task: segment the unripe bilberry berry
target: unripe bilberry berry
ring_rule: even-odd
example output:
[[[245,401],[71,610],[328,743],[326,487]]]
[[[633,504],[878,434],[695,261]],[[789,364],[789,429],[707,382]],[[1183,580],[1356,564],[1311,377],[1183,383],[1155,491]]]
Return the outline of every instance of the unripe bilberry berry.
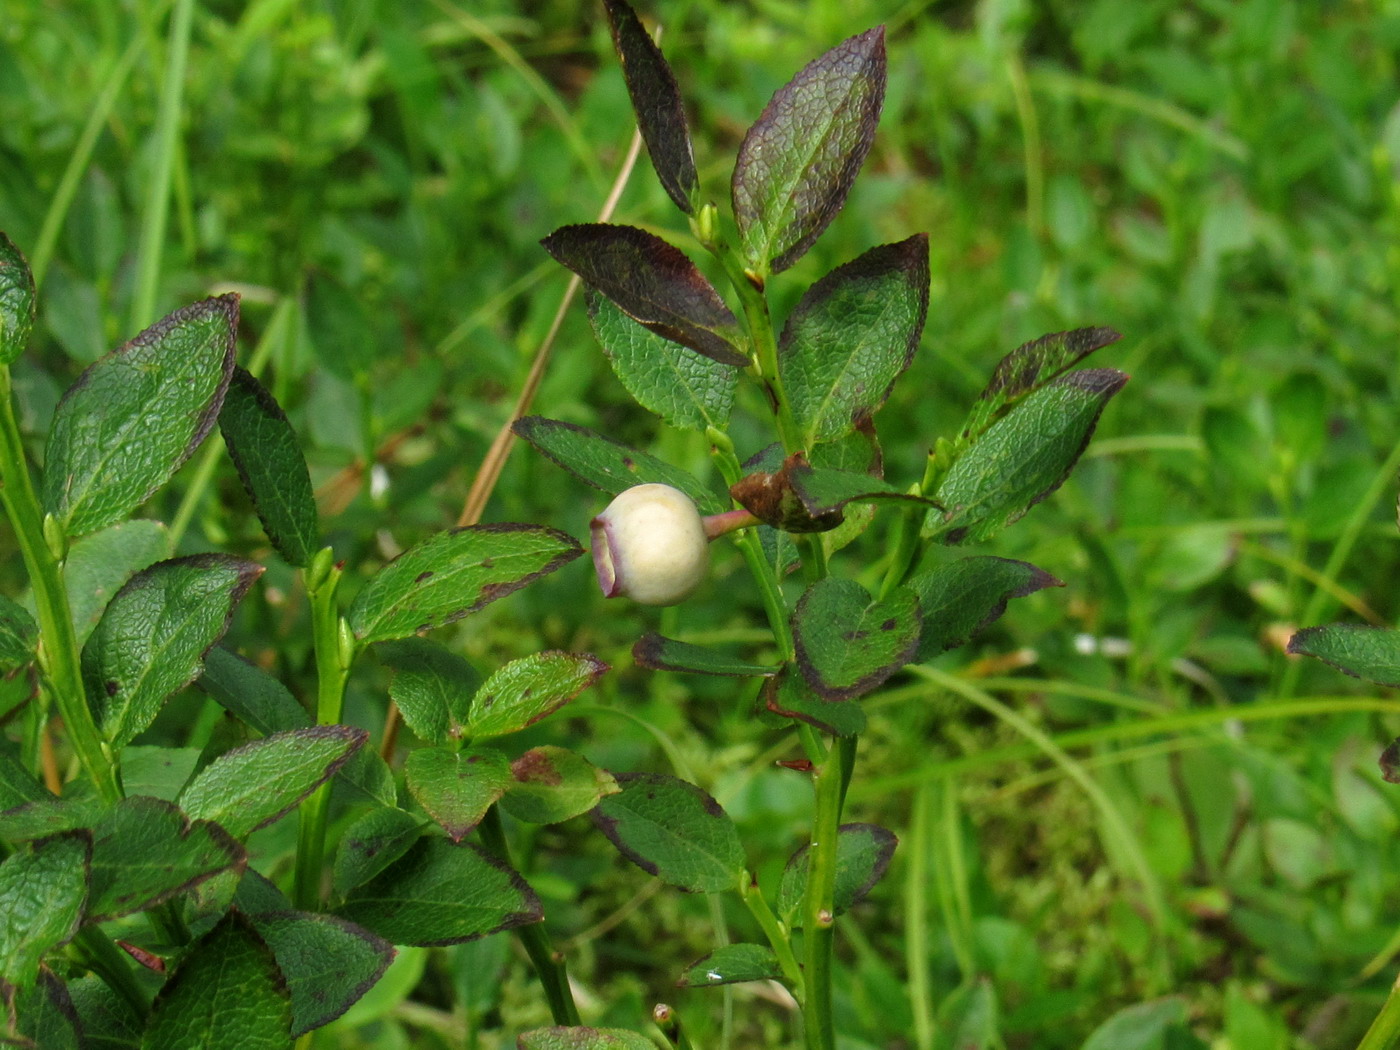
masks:
[[[592,552],[599,583],[606,597],[626,596],[641,604],[664,606],[680,603],[697,589],[706,574],[709,560],[708,540],[705,524],[692,499],[683,492],[667,485],[653,483],[636,486],[621,493],[591,522]]]

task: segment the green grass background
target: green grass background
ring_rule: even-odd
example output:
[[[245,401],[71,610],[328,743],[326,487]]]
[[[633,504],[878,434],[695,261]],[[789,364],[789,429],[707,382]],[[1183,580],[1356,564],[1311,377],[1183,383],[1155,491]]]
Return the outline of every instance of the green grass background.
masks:
[[[874,699],[848,818],[888,824],[902,843],[887,879],[841,929],[838,1013],[848,1047],[1354,1047],[1400,964],[1400,789],[1381,783],[1375,757],[1400,727],[1400,701],[1318,664],[1289,663],[1280,648],[1295,627],[1332,620],[1395,622],[1400,253],[1400,5],[1391,0],[908,0],[660,0],[646,5],[689,102],[703,186],[722,203],[736,146],[774,89],[823,49],[878,22],[889,27],[890,82],[880,136],[842,216],[773,292],[781,314],[810,281],[871,246],[928,231],[934,272],[929,324],[916,362],[877,421],[892,481],[914,480],[930,441],[955,427],[1001,354],[1047,331],[1107,323],[1126,337],[1094,360],[1132,373],[1073,480],[985,551],[1035,562],[1068,584],[1017,602],[995,629]],[[593,219],[627,147],[633,124],[600,9],[561,0],[182,0],[43,4],[0,0],[0,226],[29,256],[42,283],[36,353],[15,368],[25,423],[37,453],[53,402],[83,366],[166,311],[217,289],[243,292],[243,362],[256,355],[303,437],[336,550],[361,577],[405,545],[454,521],[481,456],[509,410],[566,284],[537,241],[556,226]],[[680,769],[714,792],[741,823],[759,878],[773,880],[805,832],[806,785],[772,763],[797,751],[732,685],[631,670],[627,647],[644,628],[761,652],[763,615],[737,559],[724,556],[698,600],[662,614],[603,605],[581,563],[443,635],[486,667],[545,646],[595,650],[617,668],[574,717],[538,732],[618,769]],[[676,992],[670,976],[713,946],[706,902],[654,890],[576,821],[530,842],[528,866],[595,1022],[640,1025],[658,999],[676,1004],[699,1046],[714,1046],[727,1009],[742,1047],[786,1046],[795,1029],[785,1006],[760,992]],[[450,951],[407,951],[384,985],[318,1046],[495,1046],[546,1015],[509,943],[495,938]],[[234,639],[296,685],[309,682],[304,602],[266,547],[229,466],[194,462],[149,514],[181,522],[184,549],[231,548],[269,559],[268,585],[243,610]],[[535,407],[708,472],[704,443],[659,428],[626,399],[576,307],[566,322]],[[485,516],[585,531],[599,497],[526,449],[516,449]],[[643,160],[616,217],[695,246]],[[191,695],[158,726],[150,742],[202,747],[219,720]],[[384,715],[384,683],[371,668],[351,685],[350,718],[376,730]],[[838,562],[851,575],[880,551],[877,527]],[[753,423],[737,423],[741,454],[769,440]],[[993,1011],[973,1043],[955,1041],[981,1008]]]

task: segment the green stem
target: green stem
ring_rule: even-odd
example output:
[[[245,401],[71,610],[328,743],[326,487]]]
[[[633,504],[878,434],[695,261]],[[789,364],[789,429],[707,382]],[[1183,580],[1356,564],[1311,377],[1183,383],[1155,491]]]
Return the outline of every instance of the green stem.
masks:
[[[58,558],[46,536],[39,503],[28,468],[14,409],[9,368],[0,366],[0,497],[13,528],[33,589],[41,636],[39,662],[63,721],[73,750],[101,799],[113,804],[122,798],[114,756],[99,732],[88,705],[80,669],[80,652]],[[67,539],[57,536],[53,545],[61,548]]]
[[[931,785],[922,785],[915,795],[910,831],[909,855],[905,891],[905,952],[909,999],[914,1022],[914,1034],[917,1050],[932,1050],[936,1031],[932,1006],[932,979],[928,930],[929,921],[927,897],[930,845],[928,841]]]
[[[854,752],[855,738],[838,738],[815,777],[815,810],[806,891],[803,904],[805,973],[804,1017],[807,1050],[834,1050],[835,1036],[831,994],[835,907],[834,896],[841,801],[849,761],[844,755]]]
[[[342,720],[345,685],[353,655],[342,642],[342,623],[335,598],[341,570],[332,563],[333,553],[328,547],[317,554],[310,568],[302,572],[310,601],[313,635],[313,648],[318,677],[317,725],[335,725]],[[327,781],[301,804],[299,836],[294,877],[294,900],[299,910],[314,911],[320,908],[326,833],[332,784]]]
[[[80,960],[131,1007],[137,1017],[144,1021],[150,1011],[150,999],[137,978],[130,960],[97,926],[87,926],[80,930],[74,938],[73,945]]]
[[[556,1025],[575,1026],[581,1022],[569,985],[564,957],[555,950],[542,923],[533,923],[516,928],[516,933],[532,963],[549,1004]],[[497,806],[489,807],[478,829],[484,846],[506,864],[512,864],[508,845]]]
[[[743,902],[758,923],[774,952],[791,991],[801,999],[804,995],[804,984],[802,971],[793,951],[789,935],[773,913],[759,886],[746,872],[739,891]]]
[[[1400,1035],[1400,977],[1391,988],[1379,1014],[1372,1023],[1358,1045],[1357,1050],[1390,1050]]]
[[[754,355],[753,370],[768,394],[781,441],[788,456],[805,449],[805,442],[793,416],[791,405],[779,375],[776,337],[765,293],[763,275],[748,271],[725,241],[717,241],[705,244],[721,263],[739,297],[748,327]]]

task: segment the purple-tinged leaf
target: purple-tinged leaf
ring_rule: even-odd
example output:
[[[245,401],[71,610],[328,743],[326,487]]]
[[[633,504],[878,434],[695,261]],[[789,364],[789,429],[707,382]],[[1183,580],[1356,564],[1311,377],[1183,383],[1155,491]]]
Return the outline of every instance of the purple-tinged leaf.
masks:
[[[102,733],[114,748],[121,748],[153,723],[167,697],[199,676],[203,656],[227,630],[236,607],[263,569],[260,565],[223,555],[203,554],[161,561],[134,575],[114,596],[82,650],[82,670],[89,701]]]
[[[709,987],[731,984],[783,978],[783,974],[776,956],[770,948],[761,945],[740,943],[726,945],[692,963],[677,981],[677,986],[684,988]]]
[[[340,725],[319,725],[280,732],[226,752],[199,772],[184,789],[178,802],[191,818],[213,820],[239,840],[284,816],[347,763],[369,738],[366,730]]]
[[[242,873],[247,860],[244,848],[219,826],[204,820],[191,821],[175,805],[147,796],[133,796],[118,803],[94,828],[91,888],[87,914],[88,920],[99,921],[148,909],[223,872]]]
[[[778,672],[778,667],[745,661],[715,650],[648,633],[633,646],[633,661],[639,666],[653,670],[740,677],[757,676],[772,676]]]
[[[365,929],[336,916],[293,911],[273,911],[251,915],[253,926],[272,950],[280,971],[286,979],[292,1007],[291,1037],[297,1037],[339,1017],[378,981],[396,954],[391,944]]]
[[[1022,345],[1001,360],[963,427],[961,438],[968,441],[982,432],[1011,405],[1064,372],[1095,351],[1121,339],[1120,333],[1108,327],[1091,327],[1049,334]]]
[[[219,415],[220,428],[233,463],[270,542],[287,563],[304,568],[320,545],[318,515],[307,465],[295,432],[277,401],[252,374],[236,366]]]
[[[698,191],[698,181],[684,109],[677,84],[668,64],[630,6],[622,0],[604,0],[614,43],[622,65],[625,80],[642,136],[659,179],[669,196],[684,213],[693,214],[692,198]]]
[[[234,365],[234,350],[239,311],[237,295],[229,294],[201,301],[174,312],[87,368],[57,405],[48,439],[43,480],[43,504],[71,537],[85,535],[120,520],[155,493],[192,454],[216,423]]]
[[[773,714],[801,721],[837,736],[850,737],[865,731],[867,720],[863,709],[857,700],[828,700],[817,694],[795,669],[789,666],[778,677],[767,680],[761,693],[761,698],[767,710]]]
[[[24,352],[35,316],[35,283],[31,272],[23,255],[4,233],[0,233],[0,365],[10,365]]]
[[[785,532],[798,533],[815,533],[832,531],[842,524],[843,515],[839,507],[812,514],[794,489],[792,473],[810,468],[803,454],[798,452],[782,462],[775,471],[754,470],[731,486],[730,495],[738,503],[765,524]],[[750,470],[756,462],[766,462],[766,458],[755,457],[744,466]],[[867,479],[869,487],[879,487],[885,483],[874,479]]]
[[[181,957],[178,966],[157,995],[141,1043],[142,1050],[189,1050],[193,1047],[238,1047],[242,1050],[284,1050],[291,1045],[290,1030],[292,1010],[287,982],[278,966],[273,951],[243,913],[233,910]]]
[[[1286,650],[1289,654],[1312,656],[1347,674],[1384,686],[1400,686],[1400,630],[1350,624],[1334,624],[1301,629],[1291,637]]]
[[[512,734],[532,725],[558,710],[595,682],[608,670],[608,665],[591,654],[551,650],[519,658],[497,669],[480,687],[473,698],[466,732],[475,739]]]
[[[443,838],[424,836],[402,856],[367,883],[353,890],[337,913],[398,945],[440,946],[459,943],[542,920],[543,914],[539,899],[516,871],[472,844],[455,845]]]
[[[925,526],[947,544],[984,541],[1018,519],[1062,484],[1088,443],[1104,406],[1127,383],[1128,375],[1111,369],[1074,371],[1063,374],[1029,394],[1007,414],[988,427],[951,466],[933,497],[942,509],[931,511]]]
[[[877,247],[827,274],[807,291],[785,323],[780,342],[779,370],[797,423],[810,444],[838,439],[882,407],[895,383],[913,359],[926,321],[929,297],[928,237],[921,233],[898,243]]]
[[[371,577],[354,599],[346,618],[356,637],[365,644],[417,635],[462,618],[552,572],[582,554],[582,548],[568,534],[541,526],[518,524],[473,525],[440,533],[410,548]]]
[[[648,483],[665,484],[687,493],[703,513],[716,513],[727,508],[714,493],[689,473],[647,453],[639,451],[581,426],[537,416],[519,419],[512,427],[515,433],[535,447],[541,454],[589,485],[615,496],[632,487]]]
[[[657,237],[635,227],[607,224],[578,224],[558,228],[540,243],[553,257],[651,331],[724,364],[745,368],[751,361],[735,344],[741,337],[736,318],[707,279],[680,250]]]
[[[967,558],[916,574],[905,585],[918,596],[922,617],[922,632],[916,657],[918,661],[928,660],[940,653],[966,644],[972,637],[1001,616],[1011,598],[1023,597],[1047,587],[1063,586],[1062,581],[1026,562],[987,556]]]
[[[803,255],[840,210],[872,144],[884,99],[886,62],[883,26],[849,39],[807,65],[774,96],[741,144],[732,182],[734,213],[749,263],[760,273],[781,272]]]
[[[873,824],[853,823],[844,825],[839,829],[836,865],[835,912],[839,915],[864,898],[884,874],[894,853],[898,840],[892,832]],[[808,878],[810,844],[804,846],[793,855],[785,869],[779,884],[776,909],[780,917],[791,926],[801,926],[800,910]]]
[[[693,784],[658,773],[615,774],[620,791],[601,800],[592,813],[594,822],[626,858],[664,882],[690,892],[718,892],[736,887],[746,862],[737,829],[718,803],[708,794]]]
[[[480,823],[490,806],[500,799],[513,781],[509,762],[503,753],[491,748],[472,748],[456,751],[441,747],[417,748],[410,753],[404,767],[408,790],[413,797],[454,842],[459,842]]]
[[[876,601],[856,582],[828,577],[810,586],[799,602],[792,620],[797,666],[805,680],[823,699],[835,701],[853,698],[879,686],[914,657],[920,636],[921,620],[918,598],[911,590],[901,588],[884,601]]]
[[[513,782],[500,803],[503,809],[519,820],[537,824],[552,824],[579,816],[594,808],[601,798],[618,792],[620,788],[611,774],[594,766],[580,755],[559,747],[546,745],[527,751],[511,764]]]

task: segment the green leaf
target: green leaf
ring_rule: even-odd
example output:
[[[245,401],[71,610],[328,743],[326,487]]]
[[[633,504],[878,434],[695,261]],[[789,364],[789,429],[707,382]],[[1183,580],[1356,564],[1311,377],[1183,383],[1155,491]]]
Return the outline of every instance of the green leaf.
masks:
[[[152,746],[130,745],[122,750],[119,760],[121,782],[125,796],[147,795],[174,802],[198,768],[204,755],[201,749]]]
[[[726,508],[711,491],[693,476],[645,452],[641,452],[580,426],[536,416],[520,418],[513,426],[514,432],[532,445],[547,458],[590,485],[614,496],[632,487],[647,483],[667,484],[684,492],[694,500],[702,513],[716,513]]]
[[[4,233],[0,232],[0,365],[7,366],[19,358],[25,349],[34,322],[36,293],[34,279],[23,255]]]
[[[31,1046],[39,1050],[92,1050],[95,1044],[79,1022],[72,998],[65,984],[50,970],[41,967],[35,984],[14,989],[13,1011],[17,1022],[17,1033],[30,1041],[13,1044],[7,1039],[5,1045]]]
[[[590,654],[547,651],[516,659],[495,671],[478,690],[472,702],[468,732],[477,739],[504,735],[518,731],[543,719],[569,702],[608,670],[608,665]]]
[[[398,945],[438,946],[458,943],[541,920],[543,914],[539,900],[520,875],[495,858],[471,844],[455,845],[442,838],[422,837],[404,855],[365,884],[353,890],[337,913]]]
[[[266,735],[311,726],[311,719],[303,707],[280,681],[241,657],[216,645],[205,654],[202,673],[197,684],[227,711],[258,732]]]
[[[138,1050],[144,1021],[137,1016],[131,1005],[96,976],[91,975],[69,982],[68,989],[86,1040],[85,1050]]]
[[[691,199],[700,190],[684,109],[675,78],[660,51],[629,5],[622,0],[604,0],[615,47],[620,58],[628,91],[640,130],[658,177],[667,193],[685,214],[693,214]]]
[[[885,873],[897,845],[897,837],[891,832],[874,824],[852,823],[839,827],[836,866],[836,878],[834,899],[835,913],[839,915],[864,898]],[[800,913],[808,877],[810,843],[797,851],[789,861],[780,880],[776,905],[779,916],[791,927],[801,926],[802,917]]]
[[[252,915],[253,926],[270,948],[290,992],[292,1018],[290,1033],[294,1038],[339,1018],[379,980],[396,953],[387,941],[352,923],[331,915],[286,911]]]
[[[292,565],[305,567],[321,544],[317,511],[307,465],[296,435],[280,405],[252,374],[236,366],[219,415],[219,425],[231,458],[268,537],[277,552]]]
[[[733,209],[746,255],[757,271],[781,272],[802,256],[840,210],[873,142],[885,91],[886,63],[883,26],[851,38],[810,63],[775,94],[741,144],[732,182]]]
[[[54,798],[17,759],[0,748],[0,811],[4,811],[28,802],[39,800],[50,800]]]
[[[169,531],[163,523],[147,519],[133,519],[116,524],[72,543],[64,564],[64,582],[79,644],[84,643],[100,620],[103,612],[117,591],[136,573],[172,556],[173,550]]]
[[[383,806],[372,810],[354,822],[343,834],[333,865],[333,886],[337,893],[343,895],[353,888],[367,882],[403,855],[420,838],[426,823],[418,816],[391,806]]]
[[[282,817],[333,775],[368,739],[367,731],[341,725],[320,725],[281,732],[229,751],[204,768],[187,786],[180,797],[180,806],[194,819],[207,819],[220,825],[238,840]]]
[[[519,820],[537,824],[558,823],[589,812],[605,796],[617,793],[620,789],[613,775],[598,768],[576,753],[560,747],[546,745],[529,750],[511,763],[512,782],[500,802],[501,808]]]
[[[365,643],[403,638],[456,621],[568,563],[583,552],[576,540],[557,530],[534,525],[494,524],[470,526],[440,533],[416,545],[379,570],[357,594],[346,617],[356,637]]]
[[[33,663],[0,675],[0,723],[4,723],[12,714],[39,696],[39,681],[37,668]]]
[[[1121,335],[1111,328],[1096,327],[1049,334],[1022,345],[1001,360],[960,433],[964,441],[976,438],[1008,407],[1063,373],[1093,352],[1120,339]]]
[[[43,480],[43,504],[70,536],[83,536],[118,521],[154,494],[197,448],[216,422],[232,370],[238,315],[238,296],[230,294],[201,301],[171,314],[86,369],[57,405],[48,439]]]
[[[333,782],[336,799],[355,805],[360,805],[367,801],[373,804],[391,806],[396,805],[398,796],[393,772],[383,758],[373,748],[360,748],[339,770]]]
[[[462,657],[433,642],[417,638],[408,638],[400,641],[384,643],[375,648],[379,658],[394,671],[390,686],[390,696],[397,705],[405,723],[414,733],[429,743],[442,744],[461,737],[468,722],[472,699],[482,682],[481,675]]]
[[[917,349],[927,315],[929,282],[928,235],[920,234],[898,243],[877,247],[827,274],[807,291],[788,318],[779,343],[779,371],[795,417],[809,444],[839,438],[880,409]]]
[[[155,999],[141,1046],[143,1050],[219,1050],[236,1047],[240,1050],[290,1050],[292,1011],[287,981],[278,968],[274,953],[241,912],[232,911],[186,953]]]
[[[549,254],[648,330],[723,364],[741,368],[749,366],[750,357],[737,346],[743,339],[736,319],[720,295],[683,252],[654,235],[630,226],[595,223],[560,227],[540,242]]]
[[[82,671],[88,698],[101,731],[115,749],[124,746],[153,722],[165,700],[200,674],[203,654],[227,631],[235,607],[263,569],[255,563],[208,553],[160,562],[132,577],[113,598],[82,651]]]
[[[86,831],[64,833],[17,849],[0,864],[0,940],[0,979],[12,985],[25,986],[35,982],[44,953],[67,942],[76,933],[88,894],[88,880],[93,841]]]
[[[745,661],[715,650],[648,633],[636,642],[633,648],[634,662],[639,666],[653,670],[684,672],[710,675],[742,677],[753,676],[770,676],[778,673],[778,667]]]
[[[1082,1050],[1165,1050],[1174,1044],[1169,1042],[1171,1035],[1178,1032],[1184,1034],[1189,1031],[1186,1003],[1183,998],[1173,996],[1137,1004],[1120,1010],[1094,1030],[1082,1046]]]
[[[740,373],[734,368],[689,351],[632,319],[611,301],[591,289],[585,292],[592,329],[621,383],[637,402],[673,427],[703,430],[710,426],[724,429],[730,414]]]
[[[666,883],[691,892],[718,892],[736,887],[746,862],[736,827],[715,800],[699,787],[667,775],[646,773],[615,774],[620,791],[601,800],[592,814],[595,823],[627,859]]]
[[[1332,624],[1301,629],[1290,638],[1286,650],[1289,654],[1310,656],[1321,660],[1349,675],[1387,686],[1400,686],[1400,630],[1349,624]]]
[[[93,833],[91,896],[87,911],[89,921],[99,921],[141,911],[194,887],[221,872],[241,873],[247,861],[243,847],[221,827],[202,820],[191,822],[176,806],[147,796],[136,796],[123,800],[99,822]]]
[[[1010,599],[1026,596],[1047,587],[1063,586],[1063,582],[1027,562],[979,555],[916,574],[905,585],[918,596],[922,617],[922,631],[915,660],[927,660],[942,652],[960,647],[1003,614]]]
[[[460,842],[481,820],[490,806],[500,799],[512,782],[510,766],[505,754],[490,748],[466,749],[457,752],[446,748],[418,748],[410,753],[404,767],[409,792],[430,816],[446,831],[453,842]]]
[[[853,581],[828,577],[810,586],[799,602],[792,620],[797,665],[804,679],[824,700],[846,700],[876,688],[913,658],[920,637],[921,621],[918,598],[906,588],[901,588],[885,601],[873,601],[864,589]]]
[[[863,732],[868,722],[862,706],[855,700],[828,700],[817,694],[801,675],[787,667],[780,676],[765,682],[761,696],[767,710],[780,716],[798,719],[836,736],[850,737]]]
[[[517,1040],[517,1050],[656,1050],[655,1044],[639,1034],[621,1029],[597,1028],[582,1026],[569,1027],[555,1026],[521,1033]]]
[[[11,671],[22,667],[33,661],[38,635],[38,628],[31,615],[23,608],[8,598],[0,595],[0,671]]]
[[[950,544],[986,541],[1060,486],[1085,448],[1107,401],[1123,387],[1129,377],[1115,370],[1081,370],[1064,374],[1030,394],[1008,414],[994,423],[953,464],[933,497],[946,510],[930,512],[926,526]]]
[[[701,958],[687,968],[676,983],[681,988],[707,987],[782,978],[782,970],[775,954],[767,946],[740,943],[727,945]]]

